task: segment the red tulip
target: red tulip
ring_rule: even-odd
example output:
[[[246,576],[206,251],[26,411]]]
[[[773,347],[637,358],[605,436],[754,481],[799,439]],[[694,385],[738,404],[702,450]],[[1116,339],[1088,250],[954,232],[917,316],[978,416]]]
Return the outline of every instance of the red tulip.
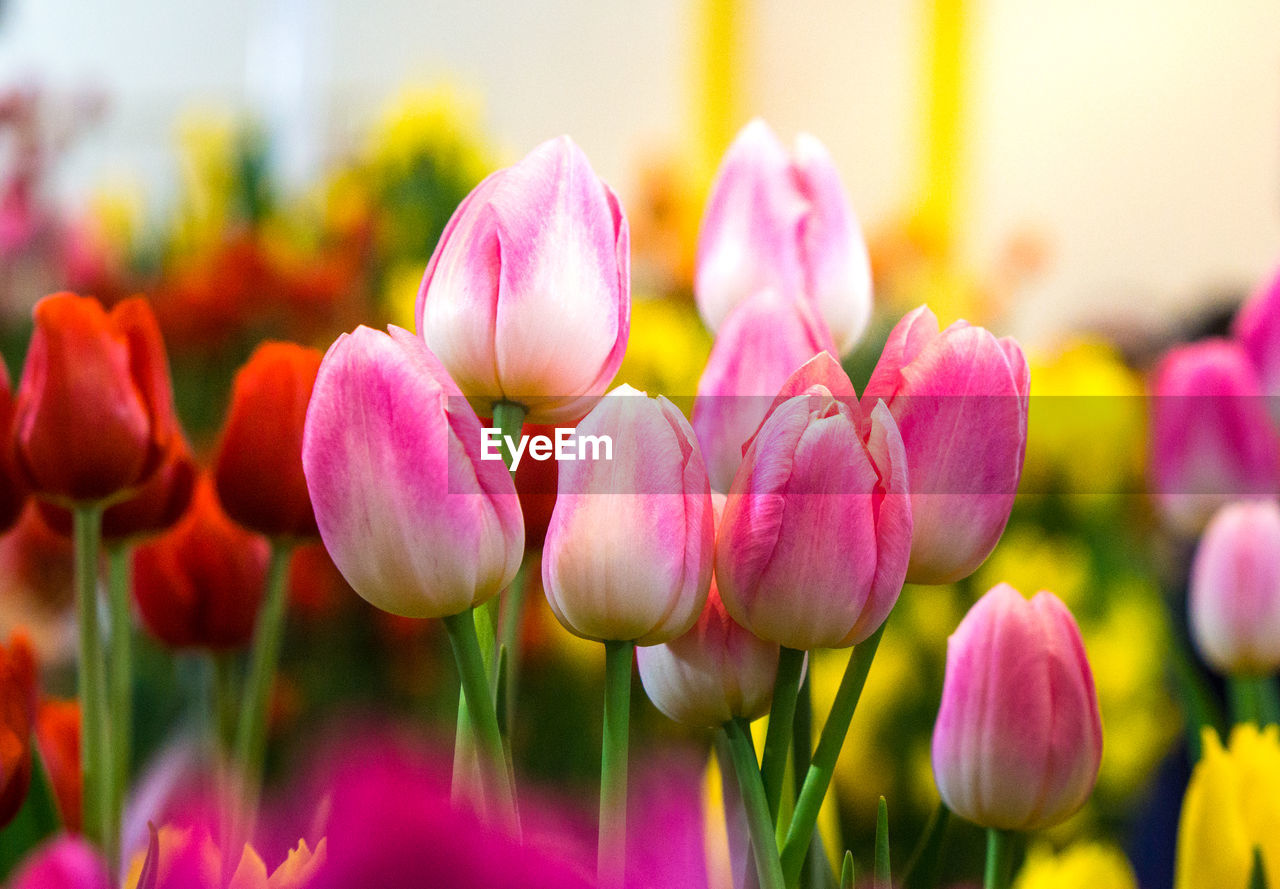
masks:
[[[161,642],[175,648],[198,647],[216,649],[244,647],[251,640],[266,576],[269,548],[265,539],[234,524],[220,508],[212,483],[203,477],[197,484],[190,512],[168,533],[135,549],[133,560],[134,580],[133,591],[143,624]]]
[[[224,427],[214,469],[218,496],[228,515],[247,528],[271,536],[310,537],[319,533],[302,467],[302,437],[307,408],[323,355],[319,351],[290,343],[270,342],[260,345],[236,376],[229,415]]]
[[[42,761],[48,774],[64,827],[70,831],[79,832],[82,826],[83,774],[81,767],[81,732],[82,718],[78,701],[49,699],[41,702],[38,707],[35,724],[36,741]]]
[[[108,313],[97,300],[61,292],[43,299],[34,307],[35,327],[17,395],[14,416],[14,460],[23,479],[37,495],[67,504],[100,502],[115,498],[145,483],[161,464],[174,430],[172,401],[162,338],[148,303],[140,298],[125,299]]]
[[[26,495],[24,486],[20,484],[16,470],[10,458],[8,444],[12,434],[13,405],[7,368],[0,359],[0,535],[8,530],[16,521],[21,511]]]
[[[25,634],[15,633],[6,646],[0,646],[0,828],[8,824],[20,810],[28,792],[32,772],[31,741],[36,695],[36,671],[34,653]]]

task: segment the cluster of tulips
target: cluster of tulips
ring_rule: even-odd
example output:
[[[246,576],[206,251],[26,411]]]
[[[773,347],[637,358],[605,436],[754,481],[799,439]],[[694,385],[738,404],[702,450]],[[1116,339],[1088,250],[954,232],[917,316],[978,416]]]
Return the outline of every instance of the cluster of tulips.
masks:
[[[250,832],[264,752],[267,705],[285,618],[284,578],[291,551],[316,533],[353,590],[391,614],[444,622],[461,680],[453,777],[455,804],[515,838],[530,813],[511,764],[510,741],[526,525],[509,469],[527,424],[574,425],[576,437],[612,445],[559,465],[558,491],[542,551],[542,584],[552,611],[568,631],[605,646],[605,669],[597,884],[626,885],[629,700],[634,664],[653,703],[673,720],[717,729],[746,827],[739,872],[765,889],[796,888],[812,863],[817,817],[880,639],[905,583],[944,584],[969,576],[997,545],[1014,502],[1026,445],[1030,371],[1018,344],[960,321],[944,329],[926,306],[897,323],[860,398],[838,360],[858,343],[872,311],[869,264],[858,224],[827,152],[815,138],[801,137],[790,154],[762,121],[748,124],[729,150],[713,188],[699,243],[696,292],[701,315],[717,337],[689,419],[670,401],[621,386],[605,394],[626,352],[630,312],[629,234],[621,204],[567,137],[552,141],[483,181],[455,211],[426,270],[416,307],[417,332],[357,328],[320,353],[288,344],[265,344],[237,378],[230,414],[208,474],[197,468],[174,414],[162,341],[145,299],[126,299],[109,312],[94,300],[60,293],[37,304],[35,331],[15,396],[0,398],[4,451],[0,511],[11,521],[28,497],[75,541],[85,830],[114,868],[130,852],[118,840],[128,760],[130,583],[109,576],[109,608],[98,614],[98,558],[104,540],[112,575],[138,574],[174,578],[169,585],[136,583],[187,603],[187,611],[134,595],[144,624],[180,644],[218,645],[250,628],[219,625],[210,615],[257,613],[239,712],[227,721],[242,797],[224,826],[223,849],[238,847]],[[1073,615],[1050,591],[1026,597],[1003,583],[979,599],[951,636],[931,759],[946,809],[989,830],[986,887],[1009,886],[1016,833],[1048,828],[1076,813],[1089,797],[1100,767],[1102,732],[1090,666]],[[795,717],[808,651],[851,648],[847,669],[815,747]],[[260,535],[206,571],[183,540]],[[288,873],[269,885],[296,887],[324,872],[320,851],[290,859]],[[133,877],[142,889],[166,885],[155,838]],[[6,725],[21,738],[30,734],[29,702],[5,698]],[[133,541],[184,516],[163,549]],[[906,876],[916,881],[938,866],[936,842]],[[2,776],[20,803],[31,768]],[[214,611],[209,601],[233,594],[254,606]],[[769,716],[759,757],[748,723]],[[893,881],[886,855],[876,854],[876,881]],[[491,459],[489,429],[499,429],[503,459]]]

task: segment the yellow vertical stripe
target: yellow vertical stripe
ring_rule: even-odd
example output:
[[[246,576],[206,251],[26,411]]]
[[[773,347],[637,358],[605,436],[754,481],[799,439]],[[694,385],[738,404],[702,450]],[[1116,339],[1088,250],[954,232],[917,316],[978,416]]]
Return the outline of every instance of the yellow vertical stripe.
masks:
[[[721,155],[732,139],[735,127],[739,122],[740,59],[742,36],[742,0],[695,0],[699,7],[699,34],[695,98],[697,104],[695,110],[699,159],[703,169],[708,174],[715,169]]]
[[[924,117],[921,179],[914,218],[915,226],[927,245],[945,256],[953,246],[956,225],[963,205],[962,177],[964,161],[964,116],[967,37],[965,0],[923,0],[926,31],[924,51],[923,101]]]

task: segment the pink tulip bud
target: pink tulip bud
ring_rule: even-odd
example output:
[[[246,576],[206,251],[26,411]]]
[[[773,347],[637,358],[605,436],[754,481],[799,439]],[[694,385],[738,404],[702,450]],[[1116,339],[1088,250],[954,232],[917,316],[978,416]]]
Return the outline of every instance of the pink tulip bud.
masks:
[[[699,383],[691,422],[704,452],[713,489],[727,492],[742,460],[743,444],[754,434],[774,397],[793,372],[815,355],[824,351],[835,353],[829,332],[804,304],[782,298],[772,291],[763,291],[748,298],[730,313],[719,333]]]
[[[1208,340],[1170,350],[1155,371],[1152,416],[1150,472],[1154,496],[1168,523],[1186,533],[1197,533],[1221,504],[1251,496],[1270,496],[1277,490],[1277,437],[1269,419],[1256,373],[1241,347],[1225,340]]]
[[[416,310],[417,330],[482,416],[491,416],[494,402],[511,401],[525,406],[530,423],[564,423],[578,420],[603,395],[622,361],[630,326],[629,234],[617,196],[594,174],[585,155],[567,136],[541,144],[518,164],[488,176],[458,207],[442,235],[421,283]]]
[[[887,407],[880,403],[866,416],[853,396],[847,378],[832,385],[851,394],[842,398],[819,380],[826,375],[844,376],[830,355],[820,355],[800,369],[784,387],[784,392],[805,384],[804,393],[776,403],[751,441],[729,493],[717,542],[717,581],[727,612],[758,637],[795,649],[844,647],[862,641],[880,626],[896,602],[902,586],[910,550],[911,522],[906,456],[898,429]]]
[[[1227,674],[1264,676],[1280,670],[1280,507],[1273,501],[1231,503],[1216,512],[1200,542],[1192,568],[1189,605],[1191,626],[1197,647],[1208,662]]]
[[[798,135],[792,157],[765,122],[757,118],[743,128],[725,155],[712,188],[699,237],[695,288],[699,309],[709,328],[717,331],[735,306],[761,290],[772,290],[788,298],[806,302],[825,321],[841,354],[852,351],[870,320],[872,286],[869,261],[862,233],[833,161],[823,144],[808,134]]]
[[[501,460],[481,460],[482,426],[439,361],[416,336],[392,326],[388,335],[363,326],[338,338],[323,360],[307,413],[303,443],[304,469],[322,540],[340,571],[356,592],[382,610],[408,617],[442,617],[458,613],[495,595],[514,578],[523,555],[524,535],[520,507],[510,475]]]
[[[1044,590],[1028,600],[1008,584],[998,584],[975,604],[949,639],[943,694],[931,744],[934,774],[942,799],[953,812],[983,827],[1027,831],[1056,825],[1080,809],[1091,794],[1100,768],[1103,735],[1092,674],[1077,624],[1066,606],[1053,594]]]
[[[640,676],[647,694],[658,709],[675,721],[697,726],[718,727],[736,717],[753,720],[767,713],[771,704],[780,646],[759,639],[735,622],[726,611],[713,578],[705,607],[692,629],[668,643],[637,649],[637,659]],[[718,520],[723,510],[725,496],[714,492],[712,496]]]
[[[705,603],[711,577],[714,547],[713,514],[706,468],[691,426],[681,413],[665,398],[650,399],[625,384],[600,401],[577,427],[580,445],[592,436],[611,442],[609,459],[592,452],[588,458],[560,462],[557,499],[543,549],[543,582],[550,607],[562,624],[576,635],[595,640],[633,640],[642,645],[662,643],[683,634],[694,624]]]
[[[898,424],[908,458],[914,528],[908,582],[936,584],[954,582],[972,573],[994,549],[1008,521],[1020,479],[1026,447],[1029,400],[1029,367],[1019,345],[1010,338],[998,339],[986,330],[960,321],[941,331],[936,316],[924,305],[907,314],[892,330],[862,398],[864,408],[884,399]]]
[[[1268,402],[1273,421],[1280,425],[1280,383],[1280,271],[1269,284],[1258,291],[1240,310],[1236,317],[1233,329],[1234,335],[1250,358],[1258,375],[1262,390],[1269,397]]]

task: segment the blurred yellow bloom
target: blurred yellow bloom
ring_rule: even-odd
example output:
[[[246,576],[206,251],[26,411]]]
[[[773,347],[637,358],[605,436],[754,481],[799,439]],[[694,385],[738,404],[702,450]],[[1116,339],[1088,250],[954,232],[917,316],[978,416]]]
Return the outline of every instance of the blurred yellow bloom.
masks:
[[[197,109],[185,113],[179,121],[178,134],[182,189],[179,208],[172,237],[172,248],[178,255],[190,255],[209,249],[221,240],[231,218],[233,195],[237,174],[237,160],[245,127],[245,123],[229,112],[207,109]]]
[[[405,88],[388,104],[372,131],[369,142],[369,158],[380,175],[405,176],[424,158],[429,157],[452,166],[476,182],[490,170],[490,161],[480,150],[474,135],[479,127],[481,104],[477,98],[448,83],[429,87],[413,86]]]
[[[1056,855],[1049,846],[1039,845],[1032,848],[1014,884],[1014,889],[1131,889],[1138,889],[1136,878],[1128,861],[1120,850],[1103,844],[1083,842],[1074,844]]]
[[[313,852],[304,840],[288,853],[286,860],[270,875],[263,860],[251,846],[246,845],[238,865],[226,885],[228,889],[302,889],[323,866],[327,852],[327,840],[322,838]],[[221,851],[208,834],[197,837],[191,829],[164,826],[158,832],[159,860],[159,883],[164,884],[175,861],[191,850],[194,843],[200,864],[200,886],[223,886]],[[123,885],[127,889],[136,889],[145,863],[146,853],[141,851],[134,857]]]
[[[1238,725],[1231,731],[1229,746],[1225,750],[1215,732],[1205,729],[1203,758],[1194,769],[1183,803],[1179,829],[1175,889],[1247,889],[1255,847],[1260,847],[1270,886],[1280,882],[1280,729],[1273,725],[1261,731],[1253,725]]]
[[[416,330],[415,309],[418,291],[424,275],[425,267],[421,262],[407,260],[396,263],[388,271],[384,280],[384,287],[380,301],[392,323],[411,331]]]
[[[652,395],[663,394],[676,400],[677,405],[687,412],[710,351],[711,338],[704,328],[691,302],[649,298],[636,294],[631,307],[631,331],[625,356],[615,384],[627,383]]]
[[[1084,596],[1088,594],[1091,577],[1088,551],[1082,542],[1069,537],[1048,535],[1038,527],[1023,524],[1009,528],[991,555],[975,575],[975,588],[984,591],[1001,582],[1006,582],[1018,589],[1035,590],[1050,588],[1074,612],[1078,612]]]

